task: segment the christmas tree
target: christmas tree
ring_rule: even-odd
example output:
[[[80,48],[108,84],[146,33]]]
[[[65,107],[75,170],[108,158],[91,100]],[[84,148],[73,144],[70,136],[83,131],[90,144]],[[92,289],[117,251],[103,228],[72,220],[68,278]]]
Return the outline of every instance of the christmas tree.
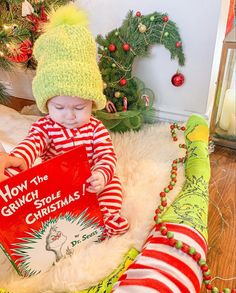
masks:
[[[136,56],[143,57],[147,56],[150,46],[156,44],[164,45],[169,51],[172,59],[177,58],[180,66],[184,65],[185,58],[183,53],[182,42],[176,24],[170,20],[167,14],[161,14],[157,12],[144,16],[138,11],[135,15],[130,11],[120,28],[113,30],[104,38],[100,35],[96,38],[99,45],[98,53],[100,58],[99,65],[102,75],[104,83],[104,93],[107,98],[107,104],[104,110],[96,112],[96,116],[101,119],[108,129],[121,132],[132,129],[136,130],[140,128],[144,122],[150,122],[154,121],[155,115],[155,109],[153,108],[154,94],[150,89],[145,88],[145,84],[132,75],[132,65]]]
[[[56,8],[69,2],[68,0],[23,0],[25,1],[17,0],[0,0],[0,12],[1,10],[0,19],[0,69],[7,70],[14,70],[14,66],[18,63],[23,67],[31,69],[35,69],[37,65],[35,60],[32,55],[32,48],[35,41],[41,33],[42,26],[48,19],[48,14],[51,10]],[[8,96],[4,86],[0,83],[0,103],[4,103]]]

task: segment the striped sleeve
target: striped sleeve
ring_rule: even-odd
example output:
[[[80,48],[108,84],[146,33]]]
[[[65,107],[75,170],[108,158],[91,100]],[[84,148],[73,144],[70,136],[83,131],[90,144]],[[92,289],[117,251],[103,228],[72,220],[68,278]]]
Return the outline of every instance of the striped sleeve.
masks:
[[[49,141],[48,134],[47,136],[46,122],[44,118],[41,118],[31,126],[31,127],[26,138],[21,142],[11,151],[10,155],[13,156],[19,157],[24,159],[28,167],[28,168],[32,166],[36,159],[44,154],[48,147]]]
[[[109,132],[107,130],[101,122],[99,120],[99,122],[95,128],[94,135],[94,153],[93,158],[94,164],[93,171],[98,171],[102,173],[105,179],[105,182],[108,183],[112,178],[114,174],[116,166],[117,159]]]

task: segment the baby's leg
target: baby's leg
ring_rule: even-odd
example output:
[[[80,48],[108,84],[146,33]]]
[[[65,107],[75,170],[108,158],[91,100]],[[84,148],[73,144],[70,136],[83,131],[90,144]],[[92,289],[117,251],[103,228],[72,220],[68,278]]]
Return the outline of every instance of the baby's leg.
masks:
[[[127,219],[121,216],[120,213],[121,208],[122,204],[122,191],[121,184],[119,178],[115,175],[112,180],[108,183],[100,194],[98,194],[98,200],[100,208],[103,214],[105,227],[106,227],[107,233],[109,236],[121,234],[125,233],[128,230],[129,226]]]

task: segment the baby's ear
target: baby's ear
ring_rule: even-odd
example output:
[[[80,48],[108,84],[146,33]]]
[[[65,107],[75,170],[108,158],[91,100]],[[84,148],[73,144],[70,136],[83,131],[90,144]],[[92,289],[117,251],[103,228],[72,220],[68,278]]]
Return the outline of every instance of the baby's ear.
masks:
[[[94,101],[92,103],[92,111],[95,113],[97,111],[97,107]]]

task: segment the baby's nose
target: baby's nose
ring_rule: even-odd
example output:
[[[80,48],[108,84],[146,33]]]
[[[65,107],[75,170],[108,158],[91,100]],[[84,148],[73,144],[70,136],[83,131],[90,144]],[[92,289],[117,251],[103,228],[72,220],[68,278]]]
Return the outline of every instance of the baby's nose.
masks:
[[[66,114],[66,118],[69,120],[72,120],[76,118],[76,115],[74,111],[72,110],[68,110]]]

